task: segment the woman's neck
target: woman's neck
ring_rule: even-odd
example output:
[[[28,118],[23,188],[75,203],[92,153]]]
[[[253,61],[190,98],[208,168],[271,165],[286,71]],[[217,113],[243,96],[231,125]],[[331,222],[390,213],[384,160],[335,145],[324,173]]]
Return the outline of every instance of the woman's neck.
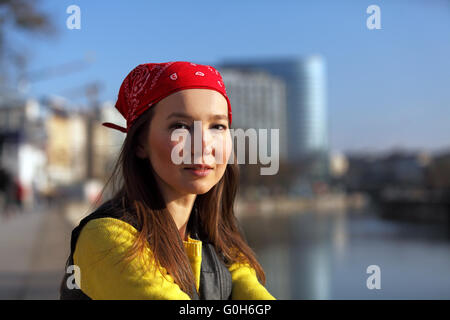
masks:
[[[166,202],[166,206],[168,210],[175,222],[178,229],[180,233],[181,239],[187,241],[186,227],[196,198],[196,194],[190,194],[181,197],[170,199]]]
[[[188,193],[184,194],[179,193],[168,185],[161,179],[157,176],[156,178],[158,182],[161,191],[167,208],[173,219],[180,233],[181,239],[187,240],[186,227],[197,195]]]

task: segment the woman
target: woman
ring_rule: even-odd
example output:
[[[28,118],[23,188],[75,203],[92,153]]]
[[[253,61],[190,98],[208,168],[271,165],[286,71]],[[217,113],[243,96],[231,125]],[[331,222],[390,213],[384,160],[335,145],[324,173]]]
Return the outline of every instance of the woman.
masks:
[[[127,133],[119,158],[108,184],[121,177],[121,184],[113,197],[84,219],[72,232],[71,251],[66,267],[66,274],[61,285],[61,299],[276,299],[265,289],[265,273],[241,233],[233,209],[238,183],[238,168],[235,161],[228,163],[232,152],[229,127],[232,119],[231,107],[221,75],[214,67],[183,61],[142,64],[131,71],[121,86],[116,107],[127,121],[127,129],[108,122],[102,125]],[[174,130],[192,136],[191,140],[173,138]],[[189,161],[174,161],[174,150],[181,145],[190,149],[183,148],[177,155]],[[196,149],[194,127],[200,130],[200,145]]]

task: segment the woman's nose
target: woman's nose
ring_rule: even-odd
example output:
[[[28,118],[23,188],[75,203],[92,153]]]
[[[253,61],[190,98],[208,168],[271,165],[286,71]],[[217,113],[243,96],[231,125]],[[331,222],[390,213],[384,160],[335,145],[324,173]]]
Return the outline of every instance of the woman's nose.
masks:
[[[211,134],[210,135],[209,130],[204,130],[203,132],[202,141],[203,151],[204,155],[208,155],[212,153],[213,149],[213,138]]]
[[[207,128],[203,128],[202,126],[198,126],[198,130],[201,132],[198,132],[198,133],[194,131],[194,139],[193,143],[194,145],[192,149],[192,153],[194,154],[202,152],[203,155],[210,155],[213,151],[214,138]],[[198,148],[196,145],[195,140],[195,135],[198,134],[201,138],[201,150],[195,150],[196,146]]]

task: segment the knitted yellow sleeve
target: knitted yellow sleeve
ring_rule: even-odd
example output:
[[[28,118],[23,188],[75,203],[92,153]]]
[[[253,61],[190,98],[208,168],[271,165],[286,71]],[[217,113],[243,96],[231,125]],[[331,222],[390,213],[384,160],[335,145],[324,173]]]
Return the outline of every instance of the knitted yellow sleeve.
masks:
[[[232,300],[276,300],[258,280],[255,269],[248,265],[236,262],[234,263],[228,268],[231,274],[232,278]]]
[[[124,254],[130,249],[137,234],[137,230],[129,224],[120,220],[112,218],[100,218],[89,221],[83,228],[78,238],[73,258],[75,263],[80,269],[80,287],[83,292],[93,299],[115,299],[119,300],[136,299],[167,300],[189,300],[190,298],[174,281],[164,268],[160,272],[153,261],[151,251],[148,245],[145,249],[145,253],[140,257],[136,257],[130,262],[123,262]]]

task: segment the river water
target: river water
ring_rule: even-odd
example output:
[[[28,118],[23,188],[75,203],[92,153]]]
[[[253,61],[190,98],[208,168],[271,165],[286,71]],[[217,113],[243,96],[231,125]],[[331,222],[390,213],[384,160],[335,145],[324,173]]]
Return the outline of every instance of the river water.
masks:
[[[352,211],[318,212],[303,212],[289,215],[281,214],[274,214],[270,216],[242,216],[240,220],[247,240],[257,256],[266,273],[266,288],[278,299],[450,299],[450,239],[446,225],[439,225],[387,220],[379,218],[374,209],[370,206],[362,210]],[[367,283],[369,277],[373,278],[372,271],[368,273],[367,268],[373,265],[379,266],[379,273],[375,274],[380,288],[369,289]]]

